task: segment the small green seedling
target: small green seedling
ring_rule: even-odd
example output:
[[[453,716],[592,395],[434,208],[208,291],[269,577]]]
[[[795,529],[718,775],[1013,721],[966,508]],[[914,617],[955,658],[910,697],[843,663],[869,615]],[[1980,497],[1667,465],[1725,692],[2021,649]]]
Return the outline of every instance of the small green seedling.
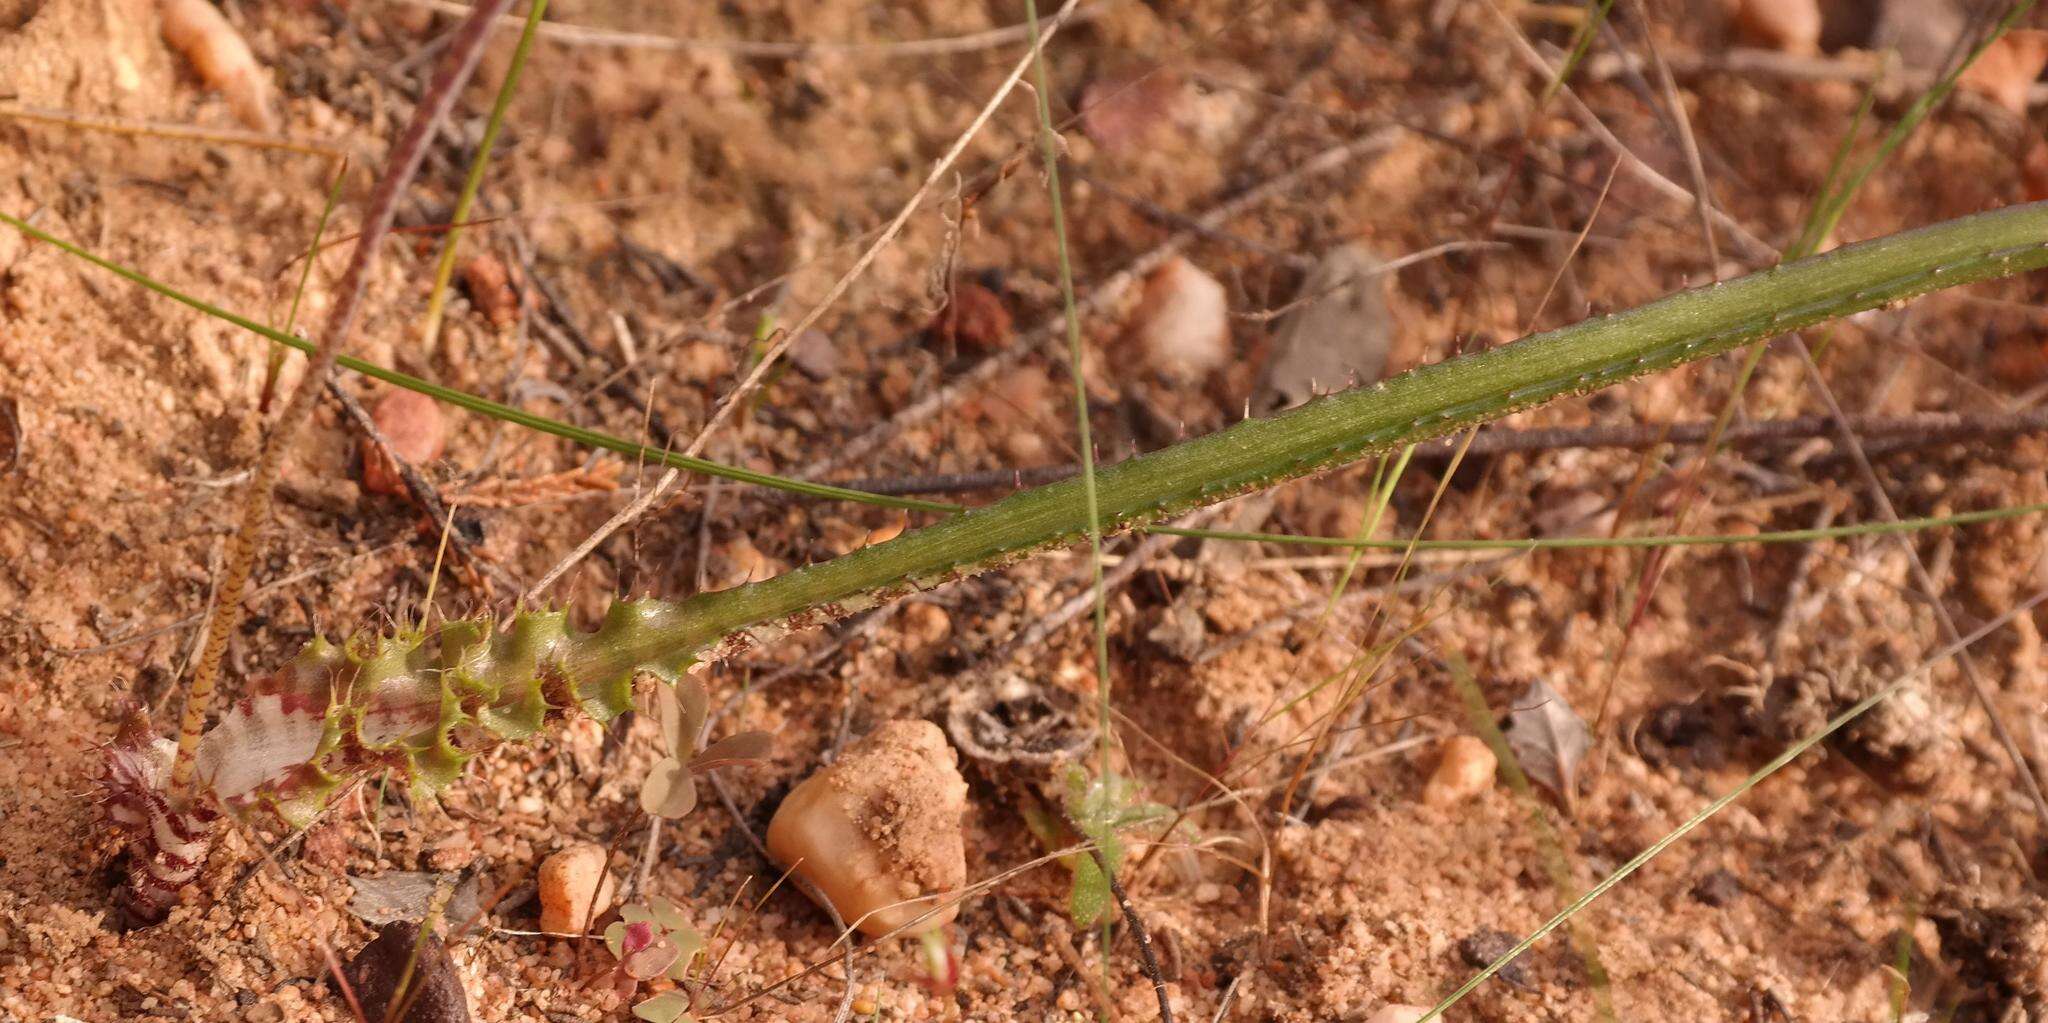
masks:
[[[737,763],[767,759],[773,736],[763,731],[746,731],[722,738],[699,751],[696,746],[703,730],[708,707],[708,694],[700,681],[686,677],[674,685],[655,688],[654,697],[667,755],[651,767],[641,790],[641,805],[648,814],[672,820],[688,814],[697,804],[696,777],[702,772]]]
[[[1122,834],[1139,826],[1168,816],[1171,811],[1163,805],[1141,801],[1141,786],[1136,779],[1111,773],[1097,779],[1076,765],[1066,773],[1063,803],[1064,822],[1036,808],[1026,812],[1027,823],[1046,845],[1057,848],[1068,844],[1076,830],[1081,838],[1096,844],[1112,871],[1121,869],[1126,850]],[[1113,911],[1114,903],[1109,879],[1091,854],[1072,854],[1061,859],[1073,875],[1068,902],[1070,917],[1077,926],[1086,927],[1101,923]]]
[[[696,957],[705,949],[705,940],[688,922],[677,907],[667,899],[654,896],[647,905],[627,905],[620,910],[621,919],[607,927],[603,935],[607,949],[619,960],[613,976],[621,997],[630,998],[642,983],[665,977],[682,985]],[[655,995],[634,1005],[633,1016],[651,1023],[693,1023],[691,995],[679,990]]]

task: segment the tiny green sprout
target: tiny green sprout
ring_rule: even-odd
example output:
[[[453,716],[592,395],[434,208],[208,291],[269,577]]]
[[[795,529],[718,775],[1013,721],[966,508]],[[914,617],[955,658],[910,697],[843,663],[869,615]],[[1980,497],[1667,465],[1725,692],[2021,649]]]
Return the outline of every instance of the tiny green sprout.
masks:
[[[631,997],[641,983],[665,977],[679,984],[686,979],[693,961],[705,946],[705,940],[688,922],[673,902],[656,896],[646,905],[631,904],[620,909],[620,920],[611,924],[604,932],[605,947],[619,960],[614,979],[622,997]],[[651,1023],[692,1023],[690,995],[679,991],[657,994],[634,1005],[633,1016]]]
[[[1121,833],[1169,814],[1168,807],[1142,801],[1139,781],[1112,772],[1098,779],[1076,765],[1066,773],[1063,806],[1065,828],[1043,813],[1027,814],[1028,823],[1048,845],[1065,845],[1064,831],[1079,830],[1080,837],[1096,844],[1112,871],[1120,869],[1126,851]],[[1114,898],[1108,879],[1092,855],[1076,854],[1063,857],[1062,862],[1073,874],[1069,897],[1069,914],[1076,925],[1086,927],[1100,922],[1110,912]]]
[[[648,814],[673,820],[688,814],[697,803],[696,776],[703,772],[741,762],[764,760],[768,755],[773,736],[763,731],[747,731],[725,737],[698,751],[696,746],[703,730],[709,699],[702,682],[687,677],[673,686],[657,688],[654,696],[667,755],[652,766],[642,785],[641,805]]]

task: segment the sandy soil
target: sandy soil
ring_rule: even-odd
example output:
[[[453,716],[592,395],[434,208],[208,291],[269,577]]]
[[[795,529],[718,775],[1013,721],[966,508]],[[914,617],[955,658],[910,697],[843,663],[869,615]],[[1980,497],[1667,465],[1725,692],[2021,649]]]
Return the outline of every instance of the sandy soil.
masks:
[[[1225,773],[1244,796],[1198,809],[1128,877],[1183,1019],[1286,1020],[1368,1019],[1384,1003],[1429,1003],[1814,725],[1941,644],[1896,543],[1707,547],[1677,556],[1631,636],[1640,552],[1571,552],[1418,566],[1432,584],[1369,598],[1316,625],[1340,565],[1279,547],[1219,560],[1176,549],[1112,598],[1112,648],[1130,772],[1164,805],[1213,799],[1205,774]],[[647,829],[635,786],[658,752],[651,721],[607,731],[586,720],[484,759],[434,804],[363,789],[297,844],[263,821],[219,841],[195,897],[162,926],[123,934],[112,922],[118,847],[91,799],[98,752],[131,702],[171,717],[252,458],[266,343],[0,229],[0,1017],[27,1020],[349,1019],[323,975],[373,933],[346,912],[353,874],[471,868],[507,896],[451,949],[478,1021],[624,1018],[600,944],[533,937],[537,862],[569,842],[617,843],[622,874],[636,874]],[[1250,314],[1290,302],[1308,259],[1352,239],[1390,256],[1453,240],[1506,243],[1402,269],[1390,289],[1397,369],[1704,282],[1715,273],[1691,209],[1610,171],[1614,156],[1522,69],[1487,4],[1436,2],[1147,5],[1111,0],[1054,44],[1055,112],[1070,116],[1084,88],[1162,67],[1157,92],[1177,113],[1136,146],[1069,130],[1075,268],[1085,292],[1175,230],[1133,203],[1193,216],[1346,140],[1398,124],[1390,149],[1282,194],[1185,249]],[[436,352],[416,341],[435,249],[429,234],[402,235],[377,273],[353,354],[572,422],[641,437],[648,413],[593,384],[624,362],[626,387],[686,440],[733,378],[758,323],[801,316],[903,201],[1008,70],[1016,45],[931,57],[821,51],[798,59],[542,42],[520,93],[470,243],[512,265],[523,312],[501,325],[458,298]],[[2042,826],[1962,675],[1948,663],[1885,712],[1780,772],[1643,870],[1452,1012],[1461,1019],[1645,1019],[1887,1019],[1904,948],[1912,1010],[2004,1019],[2048,1005]],[[734,1001],[831,955],[832,925],[750,847],[780,795],[848,737],[894,717],[943,717],[948,694],[1079,589],[1086,560],[1061,552],[716,669],[714,702],[757,680],[720,726],[777,732],[772,761],[723,773],[739,816],[712,799],[665,833],[645,890],[680,902],[722,958],[704,1005]],[[775,472],[800,472],[988,356],[974,343],[924,337],[950,279],[990,279],[1020,326],[1057,310],[1053,244],[1022,91],[967,150],[955,199],[925,207],[823,323],[830,372],[787,372],[709,454]],[[0,208],[230,310],[281,320],[332,171],[321,156],[0,119]],[[231,689],[320,635],[374,632],[422,611],[437,535],[406,502],[363,492],[356,432],[330,402],[295,450],[231,662]],[[1042,865],[967,901],[952,932],[965,966],[952,994],[920,986],[915,948],[890,944],[855,962],[852,1010],[865,1019],[1151,1018],[1157,1008],[1127,937],[1103,955],[1064,918],[1066,872]],[[1734,42],[1716,4],[1649,3],[1662,51],[1691,60],[1677,87],[1719,201],[1762,238],[1787,245],[1858,107],[1857,85],[1713,70]],[[283,131],[359,154],[336,226],[349,231],[373,166],[404,121],[449,18],[397,3],[231,3],[231,16],[278,85]],[[589,621],[619,592],[677,596],[842,553],[901,514],[699,486],[585,560],[552,594]],[[231,128],[234,115],[161,40],[147,0],[0,0],[0,100],[85,115]],[[1944,295],[1834,331],[1826,369],[1846,407],[1877,413],[2012,408],[2041,377],[1993,370],[1998,351],[2040,351],[2039,279]],[[557,441],[451,411],[447,455],[428,470],[448,493],[567,472],[623,485],[581,492],[559,478],[520,489],[529,502],[466,512],[488,565],[437,586],[438,613],[502,607],[652,477]],[[1634,518],[1671,515],[1681,455],[1580,449],[1484,458],[1458,472],[1431,524],[1437,536],[1523,536],[1599,518],[1641,481]],[[1499,784],[1449,808],[1419,801],[1442,738],[1474,727],[1444,661],[1469,662],[1496,714],[1542,677],[1601,731],[1571,805]],[[1967,97],[1930,123],[1870,184],[1837,235],[1848,241],[2026,198],[2021,161],[2041,126]],[[881,477],[1059,463],[1074,451],[1063,363],[1042,353],[837,473]],[[557,20],[678,38],[883,41],[960,35],[1016,23],[1008,4],[558,2]],[[1186,387],[1146,369],[1128,348],[1125,299],[1086,322],[1098,442],[1110,457],[1223,424],[1248,400],[1273,342],[1271,317],[1233,320],[1230,364]],[[1718,460],[1695,531],[1782,529],[1877,517],[1848,462],[1815,444],[1750,449]],[[1875,469],[1904,516],[2048,499],[2039,438],[1880,451]],[[1965,632],[2042,584],[2040,525],[2025,518],[1913,540]],[[1275,800],[1336,687],[1267,713],[1352,660],[1376,616],[1419,631],[1377,677],[1347,759],[1286,824]],[[1711,417],[1737,368],[1724,360],[1514,417],[1509,426],[1613,424]],[[1980,643],[1974,661],[2002,718],[2037,762],[2045,675],[2037,618]],[[1018,772],[969,764],[968,876],[989,879],[1043,851],[1021,819]],[[512,46],[498,37],[400,223],[443,222]],[[1625,77],[1597,76],[1579,91],[1623,142],[1676,181],[1690,173],[1667,121]],[[1369,467],[1285,487],[1270,528],[1327,533],[1356,527]],[[1084,616],[1008,665],[1040,687],[1086,696],[1093,675]],[[734,1010],[732,1019],[833,1019],[848,982],[837,963]],[[1754,418],[1815,412],[1796,360],[1770,356],[1747,394]],[[1436,493],[1441,461],[1410,471],[1389,515],[1410,530]],[[299,321],[321,323],[347,247],[320,258]],[[1546,47],[1570,35],[1531,6],[1517,24]],[[1904,107],[1887,98],[1858,134],[1862,152]],[[1393,569],[1368,559],[1352,590],[1384,588]]]

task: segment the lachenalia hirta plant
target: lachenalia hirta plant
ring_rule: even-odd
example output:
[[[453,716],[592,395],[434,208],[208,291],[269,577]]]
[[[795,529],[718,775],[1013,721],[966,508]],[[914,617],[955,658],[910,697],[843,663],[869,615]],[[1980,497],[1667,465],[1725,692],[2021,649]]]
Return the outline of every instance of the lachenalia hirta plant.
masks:
[[[1031,489],[837,558],[766,580],[676,601],[621,599],[594,630],[575,629],[561,611],[520,612],[503,621],[475,618],[389,636],[313,642],[290,664],[263,678],[199,740],[195,762],[200,791],[181,800],[166,791],[170,743],[133,728],[109,748],[105,806],[110,819],[130,830],[139,864],[127,902],[137,920],[159,919],[198,872],[221,810],[260,805],[303,824],[353,781],[388,773],[427,793],[454,782],[470,759],[503,743],[530,740],[571,714],[609,720],[634,705],[636,688],[673,683],[689,666],[1084,537],[1090,519],[1081,479]],[[2005,208],[1835,250],[1423,368],[1101,469],[1094,486],[1104,528],[1131,530],[1190,509],[1502,416],[1547,401],[1719,354],[1745,344],[1936,290],[2048,267],[2048,203]]]

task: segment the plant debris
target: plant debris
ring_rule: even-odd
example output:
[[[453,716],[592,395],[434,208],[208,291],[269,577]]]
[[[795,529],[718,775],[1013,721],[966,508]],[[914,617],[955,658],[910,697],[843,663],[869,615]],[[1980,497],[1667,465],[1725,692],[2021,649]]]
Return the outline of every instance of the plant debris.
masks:
[[[1569,808],[1576,801],[1579,763],[1592,744],[1590,730],[1561,694],[1541,678],[1531,682],[1527,689],[1515,700],[1503,731],[1507,744],[1527,777],[1561,798]]]
[[[1378,258],[1365,245],[1354,243],[1337,247],[1326,254],[1304,280],[1281,325],[1260,386],[1259,412],[1269,412],[1300,405],[1317,395],[1381,378],[1386,369],[1395,330],[1386,299],[1387,277]]]
[[[412,871],[393,871],[367,876],[349,875],[353,892],[348,903],[349,913],[374,927],[401,921],[417,923],[424,920],[441,888],[446,885],[450,893],[442,912],[442,919],[461,924],[481,917],[480,872],[473,870],[443,873]]]

